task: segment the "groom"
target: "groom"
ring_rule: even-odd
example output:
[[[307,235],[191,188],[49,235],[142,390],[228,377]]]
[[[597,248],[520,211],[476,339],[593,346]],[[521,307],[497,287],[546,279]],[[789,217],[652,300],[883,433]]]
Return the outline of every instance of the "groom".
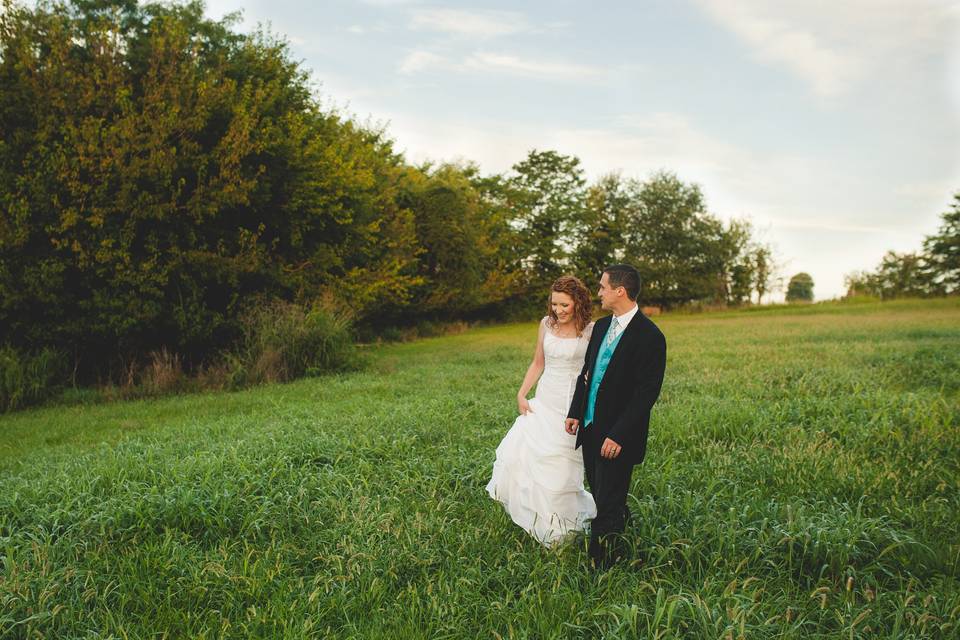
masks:
[[[620,538],[630,514],[626,501],[634,464],[642,463],[645,453],[651,409],[660,393],[666,363],[666,343],[663,335],[656,325],[639,311],[636,301],[640,288],[640,278],[636,269],[628,265],[613,265],[603,271],[598,292],[602,308],[614,314],[596,321],[587,350],[584,366],[578,379],[566,422],[566,432],[577,435],[576,448],[581,447],[588,482],[597,506],[597,514],[592,523],[589,553],[596,568],[608,568],[618,561],[623,552]]]

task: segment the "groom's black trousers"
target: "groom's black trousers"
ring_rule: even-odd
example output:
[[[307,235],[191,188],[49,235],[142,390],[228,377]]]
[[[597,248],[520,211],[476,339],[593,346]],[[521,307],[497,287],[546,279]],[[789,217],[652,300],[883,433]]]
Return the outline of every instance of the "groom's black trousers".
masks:
[[[630,514],[626,502],[633,469],[633,463],[623,454],[613,459],[603,458],[600,453],[601,447],[606,435],[600,433],[594,425],[589,425],[582,445],[585,470],[588,483],[597,507],[597,514],[591,525],[590,555],[597,561],[606,562],[614,559],[608,557],[610,541],[604,541],[612,534],[622,533]]]

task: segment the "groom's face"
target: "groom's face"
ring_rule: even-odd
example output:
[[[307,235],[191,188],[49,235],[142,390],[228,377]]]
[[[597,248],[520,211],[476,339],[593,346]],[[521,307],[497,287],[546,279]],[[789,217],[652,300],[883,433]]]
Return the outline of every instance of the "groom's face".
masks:
[[[606,310],[612,310],[618,298],[618,292],[619,287],[615,288],[611,287],[608,274],[604,272],[601,277],[598,293],[601,303],[601,307]]]

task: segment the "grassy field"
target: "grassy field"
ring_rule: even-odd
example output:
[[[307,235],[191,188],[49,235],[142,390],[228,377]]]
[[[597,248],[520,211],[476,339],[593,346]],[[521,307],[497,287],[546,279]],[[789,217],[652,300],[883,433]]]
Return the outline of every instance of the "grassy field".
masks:
[[[484,491],[496,445],[515,417],[515,392],[531,355],[535,325],[513,325],[374,349],[366,372],[243,391],[101,405],[42,408],[0,418],[0,638],[309,638],[318,637],[543,638],[959,638],[960,623],[960,300],[941,300],[659,318],[670,351],[664,388],[652,422],[647,462],[633,473],[631,538],[649,561],[598,575],[587,570],[583,539],[549,552],[517,529]]]

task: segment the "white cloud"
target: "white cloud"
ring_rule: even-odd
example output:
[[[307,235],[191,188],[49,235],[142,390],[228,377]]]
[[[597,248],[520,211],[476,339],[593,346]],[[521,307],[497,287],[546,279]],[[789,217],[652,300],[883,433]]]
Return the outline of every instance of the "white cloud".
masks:
[[[514,55],[481,51],[473,54],[466,59],[464,67],[468,69],[495,72],[500,72],[549,79],[598,79],[606,76],[606,70],[600,67],[563,61],[537,60],[519,57]]]
[[[945,202],[949,200],[952,194],[955,193],[960,185],[956,180],[926,180],[902,184],[894,189],[894,194],[905,198],[918,198],[931,199],[942,198]]]
[[[509,11],[477,11],[429,8],[414,10],[410,24],[411,28],[434,31],[461,36],[489,38],[526,32],[532,30],[526,19],[521,13]]]
[[[947,78],[946,80],[948,93],[957,109],[957,113],[960,113],[960,46],[954,46],[948,55],[947,64]],[[960,42],[960,20],[958,20],[955,31],[954,42]],[[960,13],[960,7],[957,12]]]
[[[545,80],[600,80],[608,76],[608,72],[605,68],[562,61],[524,58],[510,54],[478,51],[461,60],[457,61],[426,50],[414,50],[402,59],[398,68],[400,73],[409,75],[430,70],[445,70],[458,73],[477,72],[525,76]]]
[[[607,172],[620,171],[626,176],[644,179],[661,168],[675,172],[682,180],[702,185],[710,209],[725,217],[749,216],[762,225],[799,229],[867,233],[886,233],[910,228],[913,222],[892,216],[879,216],[871,209],[869,219],[858,216],[856,195],[847,193],[851,179],[840,175],[833,183],[823,181],[823,172],[843,168],[825,167],[821,158],[783,154],[771,155],[756,153],[703,131],[682,114],[662,113],[650,115],[626,115],[599,128],[530,127],[517,124],[485,127],[483,123],[442,122],[394,116],[390,129],[415,160],[448,159],[464,156],[478,162],[487,171],[505,171],[533,148],[548,148],[579,157],[592,180]]]
[[[424,71],[433,68],[442,68],[451,66],[449,62],[443,57],[428,51],[418,50],[410,53],[401,61],[399,68],[400,73],[405,74],[412,74]]]
[[[361,0],[362,5],[363,4],[380,7],[386,7],[401,6],[413,4],[418,4],[420,0]]]
[[[815,93],[823,98],[840,94],[858,71],[858,61],[856,57],[825,41],[817,34],[801,25],[769,15],[777,10],[779,4],[771,9],[771,5],[744,0],[702,0],[701,2],[714,19],[737,35],[753,48],[760,59],[767,62],[784,64],[811,85]]]
[[[681,179],[702,185],[710,208],[724,216],[750,216],[761,222],[785,228],[861,233],[905,233],[916,227],[916,221],[899,214],[904,208],[904,202],[891,202],[890,195],[929,195],[950,183],[940,180],[920,183],[896,190],[873,189],[870,198],[864,198],[864,185],[870,185],[870,177],[862,175],[859,167],[813,155],[753,151],[735,142],[706,132],[685,116],[673,112],[649,115],[625,115],[607,127],[596,129],[569,129],[557,131],[553,138],[559,145],[574,149],[595,174],[620,170],[626,175],[644,177],[662,168],[676,172]],[[941,199],[950,194],[948,190],[939,192]]]
[[[708,15],[747,44],[759,60],[774,65],[782,65],[807,83],[819,98],[833,98],[843,95],[867,78],[882,78],[888,73],[907,70],[912,60],[957,49],[955,37],[960,13],[957,3],[932,0],[905,2],[898,0],[846,0],[842,3],[823,0],[783,0],[773,3],[763,0],[698,0]]]
[[[710,205],[729,215],[753,214],[758,210],[770,212],[770,204],[780,201],[786,191],[805,188],[805,178],[811,174],[814,163],[812,159],[785,155],[774,158],[760,156],[730,142],[702,131],[688,118],[678,113],[658,113],[647,115],[625,115],[601,128],[560,129],[551,137],[561,146],[577,149],[577,153],[596,174],[611,171],[621,171],[626,175],[642,177],[661,169],[675,171],[682,179],[703,185]]]
[[[792,229],[820,231],[834,233],[867,234],[894,234],[900,231],[894,228],[878,226],[843,224],[819,220],[810,221],[799,219],[783,220],[777,221],[777,227],[784,229]]]
[[[387,23],[381,22],[367,25],[359,24],[354,24],[344,29],[347,33],[355,35],[362,36],[373,34],[384,34],[390,31],[391,27]]]
[[[378,106],[395,98],[397,88],[387,84],[373,84],[361,82],[355,77],[333,69],[321,69],[317,71],[316,96],[324,108],[331,109],[360,120],[382,119]]]

